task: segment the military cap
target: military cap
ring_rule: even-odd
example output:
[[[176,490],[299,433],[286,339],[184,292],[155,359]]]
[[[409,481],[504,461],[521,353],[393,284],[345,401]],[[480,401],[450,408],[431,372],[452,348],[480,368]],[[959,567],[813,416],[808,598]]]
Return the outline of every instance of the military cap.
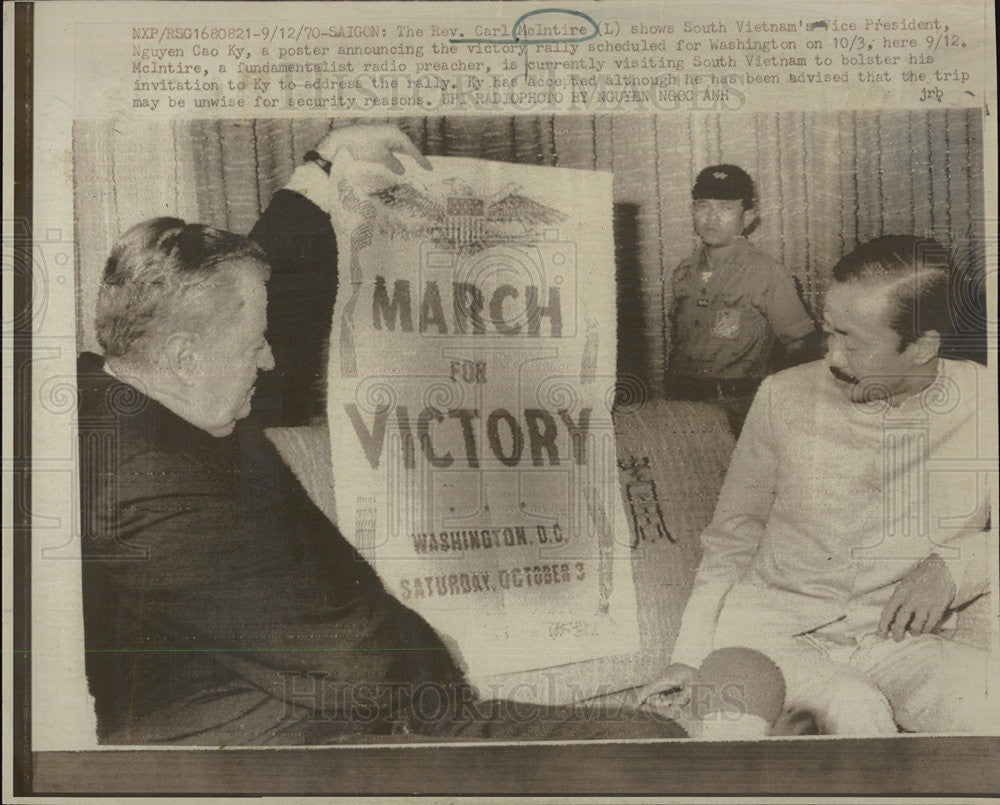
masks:
[[[743,169],[735,165],[722,164],[707,167],[700,172],[692,190],[692,199],[707,199],[742,200],[747,208],[755,206],[755,191],[752,179]]]

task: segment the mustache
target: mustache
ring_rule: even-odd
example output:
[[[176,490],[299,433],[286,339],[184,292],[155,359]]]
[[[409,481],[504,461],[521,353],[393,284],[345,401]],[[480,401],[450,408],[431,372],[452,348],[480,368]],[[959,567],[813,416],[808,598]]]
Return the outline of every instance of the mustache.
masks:
[[[859,382],[857,377],[851,375],[836,367],[830,366],[829,370],[834,377],[843,382],[851,384],[856,384]]]

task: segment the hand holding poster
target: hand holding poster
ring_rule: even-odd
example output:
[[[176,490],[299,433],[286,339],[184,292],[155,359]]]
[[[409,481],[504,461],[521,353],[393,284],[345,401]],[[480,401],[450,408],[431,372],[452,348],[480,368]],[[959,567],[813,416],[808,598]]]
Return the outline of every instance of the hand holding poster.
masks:
[[[616,335],[610,175],[450,158],[433,159],[433,172],[411,166],[403,178],[344,157],[335,165],[332,213],[340,247],[341,283],[333,324],[328,377],[328,412],[340,528],[379,572],[389,589],[453,642],[474,684],[493,674],[552,666],[639,648],[628,549],[629,537],[618,494],[611,409],[615,394]]]

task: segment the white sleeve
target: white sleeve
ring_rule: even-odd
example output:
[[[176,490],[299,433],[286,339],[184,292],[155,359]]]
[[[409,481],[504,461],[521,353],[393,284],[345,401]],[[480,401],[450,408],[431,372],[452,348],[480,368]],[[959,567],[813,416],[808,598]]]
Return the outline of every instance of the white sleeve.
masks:
[[[325,212],[329,214],[333,207],[335,188],[332,180],[319,165],[313,162],[308,162],[295,169],[284,189],[293,191],[303,196]]]
[[[771,382],[767,378],[759,389],[749,412],[729,467],[712,521],[702,534],[703,555],[694,580],[692,592],[685,609],[671,661],[697,667],[711,650],[717,618],[726,594],[751,565],[763,536],[775,495],[777,461],[771,413]]]

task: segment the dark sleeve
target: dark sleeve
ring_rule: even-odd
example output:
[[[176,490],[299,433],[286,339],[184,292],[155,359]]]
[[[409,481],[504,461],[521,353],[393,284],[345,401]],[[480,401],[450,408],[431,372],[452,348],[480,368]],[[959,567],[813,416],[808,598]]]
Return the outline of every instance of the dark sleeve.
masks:
[[[268,290],[268,336],[275,358],[276,369],[258,385],[254,406],[264,424],[291,426],[306,424],[314,417],[324,415],[323,380],[326,368],[326,351],[337,288],[337,243],[329,216],[302,195],[289,190],[278,190],[249,236],[267,252],[272,269]]]
[[[245,465],[235,489],[221,483],[218,474],[181,461],[180,454],[144,453],[119,468],[118,542],[143,555],[139,561],[118,563],[113,583],[119,632],[143,650],[132,655],[139,661],[159,658],[174,669],[171,684],[177,689],[177,673],[197,659],[212,660],[217,678],[230,676],[289,704],[301,716],[302,707],[321,709],[323,719],[337,719],[339,713],[367,714],[377,723],[391,719],[410,690],[428,682],[443,684],[461,681],[447,650],[428,624],[386,592],[371,568],[308,499],[275,454],[249,474]],[[316,683],[323,689],[320,696],[301,696]],[[148,676],[164,684],[165,672]],[[342,724],[338,728],[344,732],[358,729]],[[132,673],[133,684],[145,684]]]

